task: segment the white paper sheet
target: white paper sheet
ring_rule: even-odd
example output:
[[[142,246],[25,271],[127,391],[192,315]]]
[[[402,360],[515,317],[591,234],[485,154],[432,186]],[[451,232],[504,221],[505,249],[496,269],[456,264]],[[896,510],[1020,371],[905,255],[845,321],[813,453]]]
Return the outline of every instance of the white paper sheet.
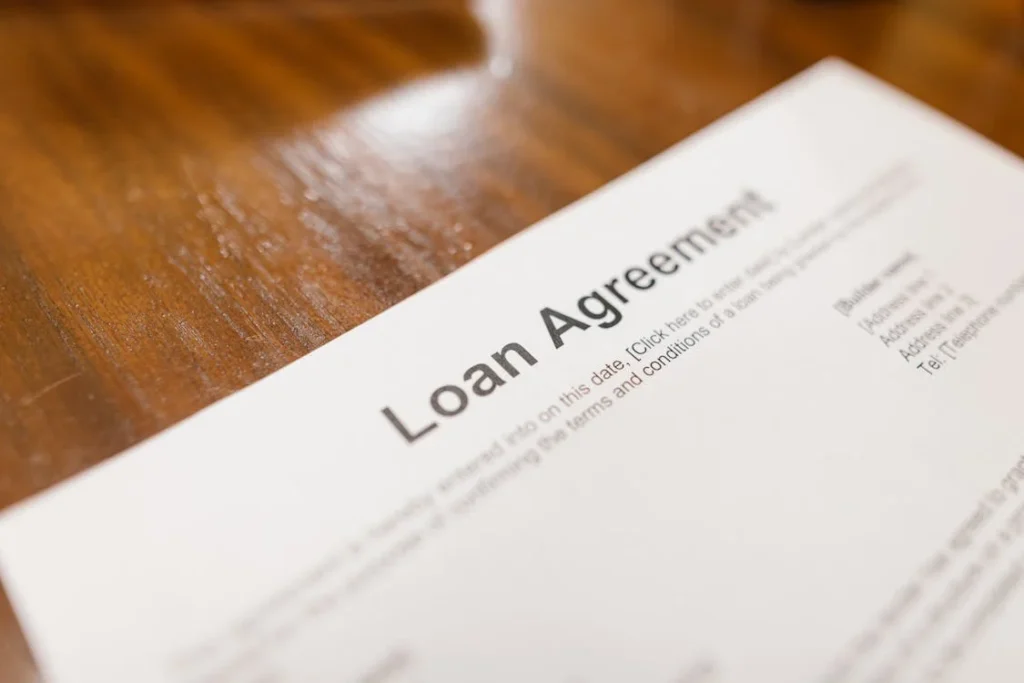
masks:
[[[2,578],[45,675],[54,683],[531,683],[1018,682],[1024,677],[1024,419],[1024,165],[1018,158],[846,64],[828,60],[325,347],[114,459],[6,512],[0,520]]]

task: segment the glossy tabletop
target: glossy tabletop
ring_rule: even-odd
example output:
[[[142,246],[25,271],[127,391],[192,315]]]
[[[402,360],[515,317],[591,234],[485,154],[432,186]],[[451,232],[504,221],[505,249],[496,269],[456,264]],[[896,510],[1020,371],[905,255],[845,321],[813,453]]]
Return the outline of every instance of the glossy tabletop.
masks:
[[[396,303],[534,222],[602,185],[824,56],[838,54],[912,93],[1020,154],[1024,154],[1024,4],[1018,0],[807,1],[719,0],[0,0],[0,508],[7,507],[127,448],[296,359]],[[0,599],[0,682],[31,683],[39,677],[6,599]]]

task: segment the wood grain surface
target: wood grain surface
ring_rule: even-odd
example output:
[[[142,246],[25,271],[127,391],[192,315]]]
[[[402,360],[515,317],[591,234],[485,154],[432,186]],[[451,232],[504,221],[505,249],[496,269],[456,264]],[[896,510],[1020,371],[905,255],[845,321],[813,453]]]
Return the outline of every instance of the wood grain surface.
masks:
[[[836,53],[888,80],[1024,155],[1024,8],[1019,0],[929,0],[842,2],[739,0],[146,0],[96,1],[0,0],[0,508],[7,507],[129,447],[294,360],[396,303],[530,224],[602,185],[822,57]],[[0,601],[0,682],[29,683],[39,678],[10,608]]]

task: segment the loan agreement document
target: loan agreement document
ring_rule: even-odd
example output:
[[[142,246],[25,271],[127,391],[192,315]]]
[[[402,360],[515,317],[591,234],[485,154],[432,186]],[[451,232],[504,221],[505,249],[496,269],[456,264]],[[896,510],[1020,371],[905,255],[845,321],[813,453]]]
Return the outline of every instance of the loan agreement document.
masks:
[[[828,60],[320,350],[112,460],[7,512],[0,521],[0,564],[7,590],[45,675],[54,683],[871,683],[904,682],[1020,683],[1024,669],[1024,162],[841,61]]]

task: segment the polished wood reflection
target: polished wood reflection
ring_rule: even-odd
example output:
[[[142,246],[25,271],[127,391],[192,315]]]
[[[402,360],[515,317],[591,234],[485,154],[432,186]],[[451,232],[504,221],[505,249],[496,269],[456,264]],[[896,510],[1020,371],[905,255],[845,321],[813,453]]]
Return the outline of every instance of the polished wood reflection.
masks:
[[[825,55],[838,54],[900,86],[1016,152],[1024,155],[1024,9],[1018,0],[929,0],[838,2],[743,0],[402,0],[0,0],[0,507],[8,506],[122,450],[264,376],[387,308],[544,216],[597,188]],[[38,676],[9,608],[0,600],[0,682],[28,683]]]

